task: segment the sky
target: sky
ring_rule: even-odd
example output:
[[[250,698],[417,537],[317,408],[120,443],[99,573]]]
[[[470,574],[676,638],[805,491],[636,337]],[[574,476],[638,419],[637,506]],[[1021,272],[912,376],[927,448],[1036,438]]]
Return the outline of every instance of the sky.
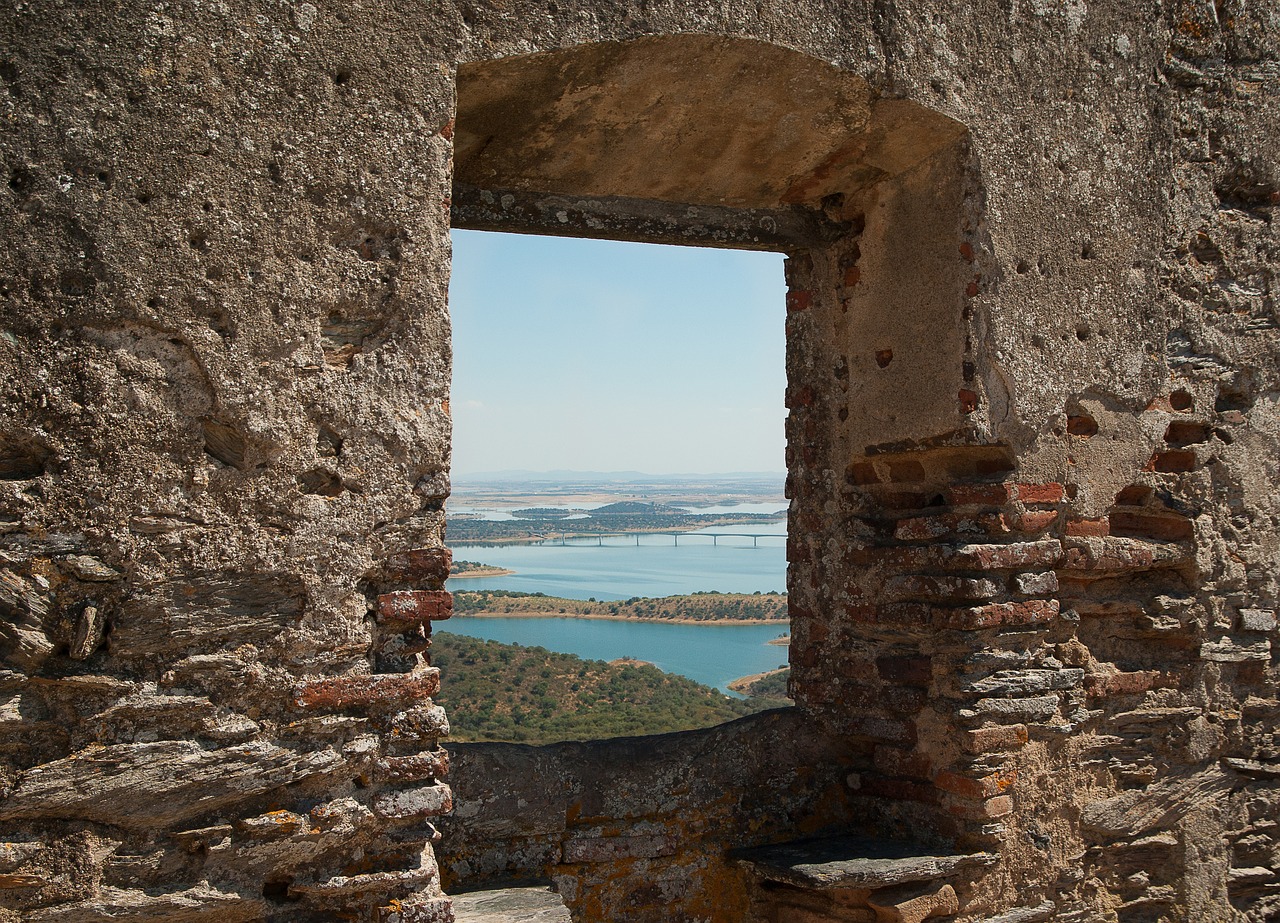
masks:
[[[454,476],[506,470],[640,471],[649,474],[784,471],[784,285],[781,254],[454,230],[450,297],[453,332],[454,376],[451,398]]]

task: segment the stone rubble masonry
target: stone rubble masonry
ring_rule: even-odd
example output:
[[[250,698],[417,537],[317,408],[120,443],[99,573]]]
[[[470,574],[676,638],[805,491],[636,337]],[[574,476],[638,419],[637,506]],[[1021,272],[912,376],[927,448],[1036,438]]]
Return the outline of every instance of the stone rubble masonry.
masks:
[[[1275,282],[1280,240],[1280,31],[1264,1],[981,5],[918,0],[881,4],[662,3],[175,3],[27,0],[0,5],[0,919],[449,923],[446,887],[552,879],[577,920],[616,923],[801,923],[1271,920],[1280,915],[1280,710],[1276,615],[1280,607],[1280,322]],[[696,733],[539,747],[441,746],[449,728],[429,661],[432,624],[450,615],[444,506],[450,490],[449,232],[457,227],[784,251],[790,645],[792,708]],[[897,848],[912,880],[841,886],[771,882],[731,850],[854,833]]]

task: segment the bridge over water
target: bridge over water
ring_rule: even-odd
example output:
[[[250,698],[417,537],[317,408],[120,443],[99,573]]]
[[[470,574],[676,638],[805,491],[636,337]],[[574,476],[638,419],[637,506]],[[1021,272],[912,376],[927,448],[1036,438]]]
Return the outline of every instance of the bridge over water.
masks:
[[[558,538],[554,537],[542,540],[537,544],[570,545],[590,544],[593,538],[598,546],[603,546],[604,539],[634,538],[636,547],[640,545],[641,537],[669,537],[673,539],[673,544],[678,546],[680,538],[691,539],[710,539],[713,546],[718,545],[718,538],[752,538],[752,547],[758,547],[759,539],[777,539],[785,543],[787,537],[786,533],[755,533],[733,532],[704,533],[700,532],[684,532],[646,531],[641,532],[591,533],[561,533]]]

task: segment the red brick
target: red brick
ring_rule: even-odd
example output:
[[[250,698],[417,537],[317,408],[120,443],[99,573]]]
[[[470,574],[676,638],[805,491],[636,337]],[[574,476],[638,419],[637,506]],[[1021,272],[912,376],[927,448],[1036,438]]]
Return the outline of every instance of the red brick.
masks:
[[[1155,453],[1147,466],[1147,470],[1163,473],[1181,473],[1193,471],[1196,466],[1196,456],[1194,450],[1185,450],[1176,449]]]
[[[856,266],[847,268],[844,274],[844,286],[851,287],[857,284],[860,280],[861,275],[860,268]]]
[[[790,408],[805,408],[810,407],[816,402],[816,391],[811,387],[806,385],[789,388],[786,395],[786,406]]]
[[[453,604],[452,595],[444,590],[402,590],[380,595],[378,599],[377,618],[380,625],[403,627],[428,624],[433,621],[446,620],[451,617]]]
[[[1065,527],[1065,533],[1069,536],[1102,537],[1110,535],[1110,524],[1108,516],[1095,519],[1082,519],[1068,520]]]
[[[926,476],[924,466],[917,459],[896,459],[888,462],[890,480],[899,483],[913,483],[923,481]]]
[[[980,288],[976,277],[975,280],[967,284],[965,292],[967,296],[974,297],[978,295]]]
[[[1068,416],[1066,423],[1066,429],[1069,434],[1085,438],[1089,438],[1098,433],[1098,426],[1096,421],[1093,417],[1086,414]]]
[[[1184,446],[1206,442],[1209,438],[1211,431],[1208,425],[1199,422],[1175,421],[1169,424],[1164,437],[1166,442],[1172,445]]]
[[[994,603],[968,609],[958,610],[949,623],[941,627],[947,627],[974,630],[1003,626],[1017,626],[1047,623],[1057,617],[1060,609],[1058,601],[1051,599],[1034,599],[1016,602]]]
[[[946,492],[950,503],[954,505],[1002,505],[1006,503],[1012,498],[1011,485],[1007,483],[992,484],[954,485],[948,488]]]
[[[850,484],[856,486],[868,485],[880,483],[880,479],[871,462],[856,462],[850,464],[846,472],[846,481]]]
[[[440,689],[439,670],[430,668],[413,674],[379,674],[336,677],[307,683],[297,688],[295,700],[300,707],[317,710],[342,710],[352,708],[375,710],[392,710],[434,696]]]
[[[967,242],[961,243],[959,248],[962,258],[967,262],[973,263],[974,258],[974,252],[971,244]]]
[[[1192,537],[1194,530],[1193,523],[1187,518],[1174,514],[1147,513],[1118,509],[1110,513],[1111,533],[1117,535],[1135,535],[1159,540],[1180,541]]]
[[[966,799],[962,800],[953,800],[948,806],[948,810],[955,816],[976,820],[985,820],[1006,816],[1013,812],[1013,802],[1011,797],[1007,795],[1001,795],[984,801],[977,802]]]
[[[787,311],[796,312],[806,310],[812,305],[812,292],[805,290],[792,290],[787,293],[786,300]]]
[[[1024,512],[1013,517],[1013,526],[1016,532],[1033,533],[1042,532],[1053,526],[1058,518],[1057,510],[1049,510],[1037,511],[1033,510]]]
[[[452,552],[446,548],[422,548],[402,551],[389,555],[382,568],[390,579],[412,585],[431,584],[438,588],[448,578],[452,560]]]
[[[917,510],[925,508],[935,494],[904,490],[889,490],[877,492],[876,498],[883,510]]]
[[[958,399],[960,406],[961,412],[967,414],[975,412],[978,407],[978,397],[976,393],[969,389],[960,389],[958,393]]]
[[[1024,724],[1005,726],[992,726],[966,731],[963,742],[966,750],[975,754],[999,752],[1021,748],[1029,741],[1028,730]]]
[[[1017,484],[1015,490],[1017,499],[1026,504],[1055,504],[1061,502],[1064,497],[1064,488],[1062,484],[1053,483],[1045,484]]]
[[[937,788],[952,794],[975,800],[988,799],[1006,792],[1016,781],[1016,771],[1012,770],[975,777],[944,770],[934,778],[934,783]]]

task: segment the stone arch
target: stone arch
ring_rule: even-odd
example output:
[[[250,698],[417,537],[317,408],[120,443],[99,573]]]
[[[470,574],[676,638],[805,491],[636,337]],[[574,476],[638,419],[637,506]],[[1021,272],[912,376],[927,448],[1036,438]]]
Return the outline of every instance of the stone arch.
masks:
[[[707,35],[667,35],[468,63],[459,66],[452,215],[455,227],[782,251],[787,254],[788,490],[792,503],[789,541],[793,684],[804,727],[759,729],[759,740],[796,737],[795,771],[839,780],[819,797],[811,790],[786,809],[794,829],[747,837],[753,843],[848,829],[855,817],[888,835],[929,830],[924,839],[954,844],[965,832],[933,786],[961,747],[957,730],[929,717],[928,703],[939,690],[931,671],[933,636],[926,623],[886,625],[859,614],[913,575],[881,574],[876,548],[896,496],[1001,476],[1011,468],[1009,448],[991,443],[984,384],[977,380],[972,300],[980,281],[981,200],[964,125],[908,100],[882,98],[865,80],[813,57],[763,42]],[[568,847],[559,872],[582,903],[610,916],[635,899],[601,870],[611,864],[584,846]],[[532,774],[467,750],[454,777],[466,801],[469,771],[492,779]],[[448,825],[445,854],[472,867],[485,863],[462,823]],[[704,831],[704,843],[721,843],[714,874],[699,877],[693,891],[723,889],[723,840]],[[951,598],[925,581],[915,594],[923,604]],[[593,772],[590,754],[575,753],[571,777]],[[626,749],[603,744],[593,752],[602,766]],[[809,745],[825,735],[832,747]],[[658,746],[683,747],[674,737]],[[746,824],[741,811],[728,823]]]

